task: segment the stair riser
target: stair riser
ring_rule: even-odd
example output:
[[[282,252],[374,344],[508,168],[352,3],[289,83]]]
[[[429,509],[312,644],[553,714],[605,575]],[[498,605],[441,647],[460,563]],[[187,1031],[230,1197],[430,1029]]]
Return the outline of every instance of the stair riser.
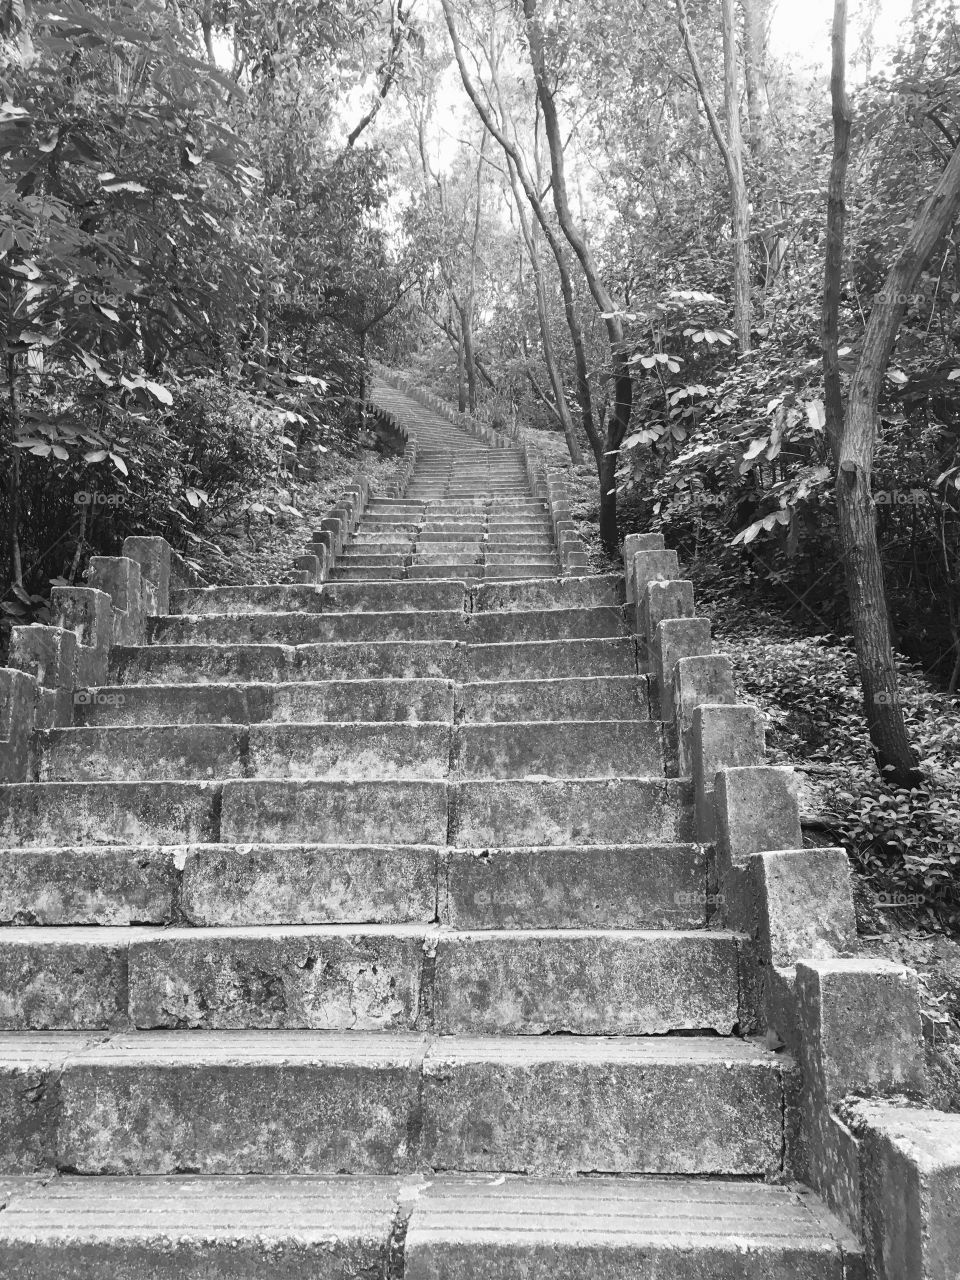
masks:
[[[423,1058],[426,1043],[394,1035],[378,1057],[340,1059],[317,1044],[314,1057],[285,1051],[282,1037],[262,1058],[246,1044],[224,1071],[223,1050],[203,1049],[207,1033],[188,1033],[182,1050],[169,1040],[162,1055],[144,1058],[144,1036],[121,1037],[114,1046],[80,1048],[70,1060],[34,1061],[35,1093],[25,1094],[17,1076],[0,1077],[6,1120],[2,1160],[4,1172],[27,1172],[56,1165],[82,1174],[255,1173],[390,1173],[419,1168],[483,1171],[654,1173],[778,1177],[782,1168],[784,1087],[782,1070],[768,1062],[621,1061],[611,1070],[605,1050],[521,1061],[437,1046]]]
[[[408,1236],[404,1280],[488,1280],[624,1280],[756,1280],[862,1280],[866,1275],[855,1258],[846,1257],[849,1269],[838,1246],[829,1239],[814,1238],[808,1242],[754,1243],[755,1221],[746,1216],[734,1232],[739,1239],[729,1244],[705,1242],[686,1232],[678,1243],[658,1241],[656,1227],[650,1229],[654,1239],[635,1243],[612,1228],[608,1241],[594,1244],[575,1240],[559,1220],[545,1242],[525,1245],[512,1236],[501,1242],[493,1231],[484,1240],[469,1239],[466,1245]],[[751,1240],[746,1250],[743,1240]]]
[[[485,849],[500,844],[505,831],[517,845],[588,845],[624,842],[640,844],[661,842],[684,843],[694,839],[689,784],[652,778],[636,778],[593,782],[567,781],[550,782],[494,781],[464,782],[452,796],[451,843]]]
[[[732,937],[700,934],[471,934],[437,938],[434,931],[371,929],[361,930],[211,931],[135,931],[129,940],[113,929],[105,939],[95,931],[8,931],[0,939],[0,1031],[113,1029],[232,1030],[255,1029],[371,1031],[434,1030],[441,1034],[626,1036],[663,1034],[678,1030],[729,1033],[738,1019],[738,950]]]
[[[646,676],[626,676],[622,677],[570,678],[565,680],[497,681],[461,685],[456,692],[457,716],[460,721],[478,723],[501,723],[510,721],[615,720],[641,720],[649,718],[649,701]]]
[[[660,726],[649,721],[612,721],[591,723],[543,723],[461,725],[453,737],[455,767],[464,779],[548,777],[554,778],[619,777],[624,773],[656,777],[664,772],[664,757]]]
[[[439,920],[463,930],[532,928],[703,929],[713,902],[708,893],[706,854],[700,847],[691,845],[548,848],[487,849],[480,857],[470,850],[452,849],[445,854],[443,877],[440,882]]]
[[[232,614],[246,616],[252,613],[292,612],[297,611],[318,612],[321,608],[322,588],[307,586],[269,585],[241,587],[221,587],[175,590],[170,594],[170,613],[177,614],[209,615]]]
[[[37,773],[40,782],[121,781],[132,776],[147,779],[313,778],[442,778],[449,774],[450,727],[436,724],[388,724],[287,725],[205,726],[56,730],[46,735]]]
[[[210,646],[176,646],[114,650],[112,657],[112,676],[130,684],[156,683],[176,685],[193,683],[256,682],[327,681],[341,679],[455,679],[463,662],[463,649],[454,642],[427,642],[383,642],[372,644],[319,644],[296,648],[292,646],[240,646],[221,648]]]
[[[632,676],[637,674],[636,644],[633,638],[599,638],[557,642],[552,644],[533,643],[474,645],[468,651],[463,678],[465,682],[478,681],[557,679],[595,675]]]
[[[478,848],[498,847],[506,830],[517,845],[590,845],[616,843],[686,843],[692,839],[691,791],[688,783],[652,778],[587,781],[480,781],[449,784],[439,781],[393,781],[239,780],[220,783],[186,782],[13,784],[0,787],[0,845],[11,848],[59,845],[261,843],[446,844],[448,833],[448,787],[451,843]]]
[[[684,929],[704,927],[715,900],[708,894],[706,855],[696,846],[493,849],[479,857],[470,850],[406,847],[278,844],[274,845],[9,849],[4,854],[5,873],[0,890],[0,924],[111,925],[188,923],[199,926],[318,925],[374,921],[386,924],[438,920],[461,929],[542,928]]]
[[[450,682],[434,680],[421,681],[373,680],[277,684],[162,686],[112,686],[92,692],[90,702],[76,708],[78,725],[107,726],[225,724],[354,722],[389,723],[450,721],[453,713],[453,687]]]
[[[150,642],[159,645],[177,645],[300,644],[400,639],[423,640],[431,639],[462,640],[466,638],[466,614],[458,610],[446,610],[441,612],[423,611],[372,613],[251,615],[247,618],[220,617],[206,618],[166,618],[157,620],[149,635]],[[339,586],[367,585],[363,583],[337,584]]]
[[[445,639],[477,644],[619,636],[629,633],[621,607],[600,606],[580,609],[468,614],[456,610],[377,613],[252,615],[248,617],[166,618],[156,621],[149,639],[159,645],[224,645],[277,643],[293,645],[330,642]]]

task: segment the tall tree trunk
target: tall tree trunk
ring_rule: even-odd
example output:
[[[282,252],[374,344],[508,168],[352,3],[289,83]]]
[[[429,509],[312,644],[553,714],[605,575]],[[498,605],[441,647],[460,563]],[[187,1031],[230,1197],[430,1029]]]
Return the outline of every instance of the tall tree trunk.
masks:
[[[766,36],[764,22],[764,0],[741,0],[744,19],[744,72],[750,145],[755,156],[759,156],[763,149],[764,111],[764,69],[766,61]]]
[[[8,501],[6,544],[10,565],[10,585],[22,588],[23,584],[19,531],[20,517],[20,465],[19,450],[13,446],[17,437],[20,412],[17,378],[16,355],[8,352],[6,360],[8,411],[6,415],[9,423],[8,439],[3,442],[9,459],[9,464],[6,482]]]
[[[462,413],[467,412],[467,401],[465,367],[465,348],[463,331],[461,327],[458,333],[457,354],[458,409]]]
[[[575,435],[574,423],[564,396],[562,381],[556,361],[550,324],[547,294],[536,235],[536,226],[531,226],[524,207],[514,164],[508,155],[507,164],[511,187],[518,214],[522,235],[531,265],[534,282],[543,358],[554,399],[556,415],[562,426],[571,460],[577,466],[582,462],[582,453]]]
[[[548,81],[545,37],[536,0],[523,0],[530,56],[550,155],[554,204],[561,229],[580,264],[589,289],[605,326],[614,379],[614,409],[608,419],[605,439],[600,447],[594,446],[600,483],[601,539],[608,553],[615,554],[619,542],[616,514],[615,468],[617,454],[628,429],[632,407],[632,376],[624,331],[622,314],[601,276],[589,245],[571,214],[565,173],[564,146],[554,93]]]
[[[485,97],[480,94],[469,72],[454,18],[451,0],[440,0],[463,85],[486,129],[513,162],[522,188],[552,251],[557,266],[564,306],[564,312],[573,350],[576,374],[577,396],[583,427],[598,463],[605,445],[595,425],[584,337],[573,286],[567,255],[548,218],[539,194],[540,184],[535,185],[519,148],[495,118]]]
[[[751,350],[750,237],[749,199],[743,171],[743,149],[740,125],[734,13],[734,0],[721,0],[724,65],[724,95],[727,133],[725,137],[709,92],[690,29],[685,0],[675,0],[681,36],[710,128],[722,156],[727,174],[730,198],[733,248],[734,325],[742,353]]]
[[[839,316],[846,219],[845,184],[849,158],[849,143],[852,121],[852,113],[845,87],[845,47],[847,24],[847,0],[835,0],[832,46],[831,92],[834,135],[833,152],[828,190],[824,290],[821,314],[821,341],[823,357],[825,398],[825,423],[827,436],[835,461],[839,459],[843,428],[844,407],[839,364]]]
[[[730,178],[733,239],[735,327],[742,352],[751,350],[750,212],[748,195],[743,168],[743,146],[740,117],[735,16],[735,0],[721,0],[724,65],[724,94],[727,137],[732,169]]]
[[[836,488],[841,542],[852,626],[864,697],[864,707],[876,761],[884,777],[900,786],[916,786],[923,778],[907,734],[899,694],[871,488],[871,475],[876,445],[878,404],[881,386],[909,296],[935,247],[952,229],[960,211],[960,147],[956,147],[936,187],[916,217],[902,249],[873,304],[850,389],[836,461],[838,465]],[[833,93],[836,116],[843,115],[845,1],[835,0]],[[837,141],[843,144],[842,128]]]

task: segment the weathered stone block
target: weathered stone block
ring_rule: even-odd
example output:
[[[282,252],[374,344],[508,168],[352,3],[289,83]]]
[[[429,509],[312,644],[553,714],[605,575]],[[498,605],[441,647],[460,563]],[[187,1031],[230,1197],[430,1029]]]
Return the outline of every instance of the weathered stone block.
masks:
[[[96,686],[106,682],[113,636],[114,618],[111,596],[94,588],[68,588],[54,587],[51,594],[51,608],[54,624],[74,633],[77,642],[76,683],[77,687]]]
[[[637,602],[642,601],[648,584],[660,580],[675,580],[679,578],[679,563],[677,553],[663,549],[635,551],[631,561],[627,562],[626,568],[628,582],[632,582],[632,599]]]
[[[916,972],[885,960],[834,959],[798,962],[796,988],[801,1060],[807,1088],[828,1104],[851,1093],[908,1092],[923,1090],[924,1070]]]
[[[711,843],[716,836],[715,785],[716,775],[720,769],[760,765],[764,761],[765,751],[763,719],[758,709],[747,705],[715,704],[711,698],[693,709],[691,726],[681,745],[694,781],[698,838]],[[678,665],[678,670],[697,659],[684,659]]]
[[[856,947],[856,929],[848,859],[843,849],[807,848],[759,853],[747,858],[747,867],[755,881],[760,945],[766,960],[776,966],[789,966],[801,960],[821,960],[852,953]]]
[[[425,1058],[423,1089],[423,1158],[433,1168],[496,1172],[505,1168],[528,1173],[602,1172],[780,1175],[783,1159],[783,1073],[793,1065],[747,1044],[686,1037],[484,1037],[435,1042]]]
[[[34,676],[10,667],[2,667],[0,671],[0,782],[24,782],[30,773],[32,737],[36,722],[37,682]]]
[[[222,1029],[267,1028],[366,1031],[413,1030],[421,1006],[421,979],[427,930],[422,926],[369,926],[352,929],[341,927],[245,927],[222,929],[178,929],[131,943],[129,958],[130,1017],[139,1028]]]
[[[636,601],[635,628],[640,641],[641,657],[646,658],[660,622],[667,618],[693,618],[695,611],[693,583],[686,580],[674,579],[648,583],[646,590]]]
[[[168,613],[171,572],[171,547],[163,537],[130,536],[124,540],[122,551],[123,556],[135,561],[140,565],[144,599],[144,610],[147,617]]]
[[[649,534],[628,534],[624,541],[623,556],[626,597],[628,603],[634,603],[636,599],[633,566],[634,557],[640,551],[659,551],[664,549],[664,540],[661,534],[651,533]]]
[[[83,929],[58,927],[54,929],[32,928],[8,928],[0,931],[0,1030],[91,1030],[127,1027],[126,931],[111,929]]]
[[[110,596],[114,612],[112,643],[132,645],[143,642],[145,615],[143,590],[139,563],[126,557],[92,557],[86,575],[89,586]]]
[[[802,848],[798,800],[799,782],[793,768],[777,766],[749,766],[733,768],[721,768],[715,776],[718,865],[722,879],[726,869],[754,853],[769,850]]]
[[[442,1034],[534,1035],[566,1033],[581,1035],[654,1035],[680,1030],[731,1033],[738,1020],[738,945],[735,936],[699,931],[579,931],[535,929],[462,933],[440,937],[437,953],[436,1028]]]
[[[72,691],[74,682],[77,647],[77,636],[72,632],[59,627],[35,624],[30,626],[16,626],[12,628],[9,661],[11,666],[34,676],[41,687],[52,690],[63,689]]]
[[[674,671],[680,658],[710,655],[712,647],[710,637],[710,621],[705,618],[672,618],[662,620],[658,625],[652,641],[650,656],[652,668],[654,697],[661,720],[670,721],[674,718],[672,700]]]
[[[322,1172],[387,1173],[408,1169],[415,1158],[416,1114],[424,1039],[407,1034],[288,1032],[275,1031],[128,1033],[79,1053],[67,1062],[60,1078],[60,1119],[56,1139],[56,1161],[83,1174],[172,1174],[190,1170],[209,1175],[265,1172],[299,1174]]]
[[[868,1261],[879,1280],[954,1280],[960,1258],[960,1115],[865,1100],[846,1107],[844,1112],[856,1132],[861,1147],[862,1215]]]
[[[679,659],[674,669],[670,698],[673,714],[673,728],[676,735],[679,755],[679,770],[685,777],[693,774],[693,748],[691,733],[695,709],[703,704],[734,704],[736,699],[731,660],[725,655],[697,655]]]

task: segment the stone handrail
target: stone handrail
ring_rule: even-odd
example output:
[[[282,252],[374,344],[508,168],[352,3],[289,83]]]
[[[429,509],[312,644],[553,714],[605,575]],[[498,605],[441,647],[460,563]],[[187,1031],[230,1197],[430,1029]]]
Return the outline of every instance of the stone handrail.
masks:
[[[638,643],[650,661],[652,698],[676,751],[680,772],[693,778],[698,839],[715,847],[715,869],[708,889],[718,923],[748,938],[745,984],[750,995],[740,1030],[773,1033],[799,1061],[803,1082],[794,1112],[805,1139],[805,1166],[795,1174],[814,1188],[864,1243],[871,1274],[882,1280],[953,1280],[960,1257],[960,1116],[924,1108],[925,1075],[917,975],[893,962],[858,956],[850,867],[844,849],[802,847],[798,776],[792,768],[766,765],[763,724],[756,707],[737,703],[731,659],[712,653],[709,619],[695,616],[693,584],[680,578],[676,552],[665,550],[661,535],[628,536],[624,550],[627,597],[635,616]]]
[[[35,731],[72,725],[75,704],[86,699],[88,689],[107,682],[111,646],[142,644],[146,639],[147,619],[168,612],[171,588],[202,584],[200,579],[162,537],[126,537],[119,557],[92,556],[85,574],[86,587],[54,587],[51,597],[52,625],[17,625],[12,628],[7,667],[0,668],[0,782],[21,782],[29,778],[32,736]]]

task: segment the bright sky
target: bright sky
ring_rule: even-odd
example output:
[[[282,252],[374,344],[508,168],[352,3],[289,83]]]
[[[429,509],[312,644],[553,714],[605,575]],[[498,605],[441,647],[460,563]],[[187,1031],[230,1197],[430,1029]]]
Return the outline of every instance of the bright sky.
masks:
[[[770,35],[772,52],[777,56],[788,58],[792,55],[803,65],[826,69],[830,60],[830,45],[834,0],[776,0]],[[874,36],[875,44],[881,49],[895,43],[901,22],[910,14],[912,0],[879,0]],[[848,9],[849,30],[847,43],[848,63],[852,61],[859,45],[864,25],[864,14],[871,7],[868,0],[851,0]]]

